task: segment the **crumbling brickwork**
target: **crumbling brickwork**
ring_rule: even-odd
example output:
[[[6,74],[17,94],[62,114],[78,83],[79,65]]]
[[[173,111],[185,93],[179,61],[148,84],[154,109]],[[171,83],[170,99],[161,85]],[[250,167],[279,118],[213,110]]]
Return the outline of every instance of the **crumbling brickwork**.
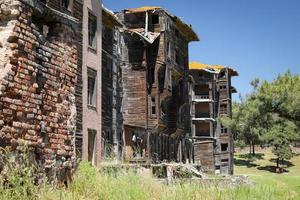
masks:
[[[1,22],[0,33],[1,38],[0,51],[0,135],[1,147],[7,148],[12,152],[22,152],[26,145],[33,154],[38,164],[44,167],[49,175],[58,175],[72,169],[75,161],[74,136],[76,129],[76,116],[75,87],[77,83],[78,64],[80,48],[80,38],[77,34],[80,30],[77,20],[69,15],[65,15],[54,10],[39,1],[15,0],[0,0],[1,7],[0,18]]]

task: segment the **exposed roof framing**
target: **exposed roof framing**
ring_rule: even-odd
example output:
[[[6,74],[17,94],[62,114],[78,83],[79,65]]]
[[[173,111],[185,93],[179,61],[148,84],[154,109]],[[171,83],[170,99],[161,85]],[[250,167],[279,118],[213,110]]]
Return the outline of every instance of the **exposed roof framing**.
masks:
[[[186,37],[188,41],[199,41],[199,37],[198,36],[192,28],[191,25],[189,25],[185,23],[179,18],[166,10],[160,7],[154,6],[146,6],[142,7],[129,9],[125,9],[124,12],[129,13],[139,13],[151,11],[154,12],[158,10],[162,10],[163,11],[172,18],[175,23],[176,26],[181,33]]]

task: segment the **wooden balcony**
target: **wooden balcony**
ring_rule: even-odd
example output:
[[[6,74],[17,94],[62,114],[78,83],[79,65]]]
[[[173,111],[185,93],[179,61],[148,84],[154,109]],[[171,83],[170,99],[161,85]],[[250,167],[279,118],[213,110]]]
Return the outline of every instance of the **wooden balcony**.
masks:
[[[195,112],[195,116],[194,114],[195,118],[210,118],[210,116],[211,118],[210,113],[202,112]]]
[[[198,139],[198,137],[203,138],[211,138],[210,131],[196,131],[195,135]]]
[[[194,95],[194,99],[197,100],[209,100],[210,99],[209,94],[201,94],[199,95]]]

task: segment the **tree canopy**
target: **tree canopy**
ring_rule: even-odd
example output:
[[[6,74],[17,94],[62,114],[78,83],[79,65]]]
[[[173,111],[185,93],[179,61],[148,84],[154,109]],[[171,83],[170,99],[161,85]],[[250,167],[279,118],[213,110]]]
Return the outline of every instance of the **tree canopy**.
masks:
[[[250,146],[250,153],[254,154],[254,145],[263,145],[272,147],[273,153],[277,156],[279,160],[289,159],[293,156],[292,151],[292,145],[294,141],[300,141],[300,79],[299,75],[293,75],[289,72],[286,73],[278,76],[275,80],[270,82],[266,81],[261,82],[257,79],[251,82],[253,89],[253,91],[238,103],[233,103],[233,114],[231,118],[222,118],[221,121],[223,125],[231,130],[235,134],[236,139]]]

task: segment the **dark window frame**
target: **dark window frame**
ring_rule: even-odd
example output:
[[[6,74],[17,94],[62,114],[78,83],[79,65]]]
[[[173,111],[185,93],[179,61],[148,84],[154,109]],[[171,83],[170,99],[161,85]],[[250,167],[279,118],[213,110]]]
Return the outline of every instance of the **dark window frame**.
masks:
[[[159,14],[152,14],[151,19],[153,25],[159,24],[160,23],[160,19]]]
[[[96,49],[97,47],[97,39],[96,35],[97,29],[97,16],[93,14],[90,12],[88,12],[88,46],[93,49]]]
[[[226,90],[227,89],[227,85],[220,85],[219,88],[221,90]]]
[[[223,134],[228,133],[228,129],[221,124],[221,133],[225,133]]]
[[[70,4],[70,0],[61,0],[61,7],[67,9],[68,9]]]
[[[60,3],[61,9],[67,10],[71,12],[73,7],[73,0],[60,0]]]
[[[229,161],[229,159],[227,158],[223,159],[221,159],[221,163],[228,163]]]
[[[157,108],[156,104],[157,100],[156,102],[156,97],[152,97],[154,96],[150,97],[150,103],[151,101],[150,106],[150,117],[152,118],[156,118],[157,116]]]
[[[229,144],[227,143],[221,143],[221,152],[228,152],[229,148]]]
[[[97,147],[96,148],[97,141],[96,143],[97,137],[97,131],[93,129],[88,129],[88,161],[92,163],[94,166],[96,163],[95,164],[96,160],[96,155],[97,149],[96,151]],[[92,142],[92,143],[90,142],[91,140]]]
[[[88,67],[87,70],[87,104],[89,108],[91,108],[96,109],[97,95],[97,71],[93,69]]]

